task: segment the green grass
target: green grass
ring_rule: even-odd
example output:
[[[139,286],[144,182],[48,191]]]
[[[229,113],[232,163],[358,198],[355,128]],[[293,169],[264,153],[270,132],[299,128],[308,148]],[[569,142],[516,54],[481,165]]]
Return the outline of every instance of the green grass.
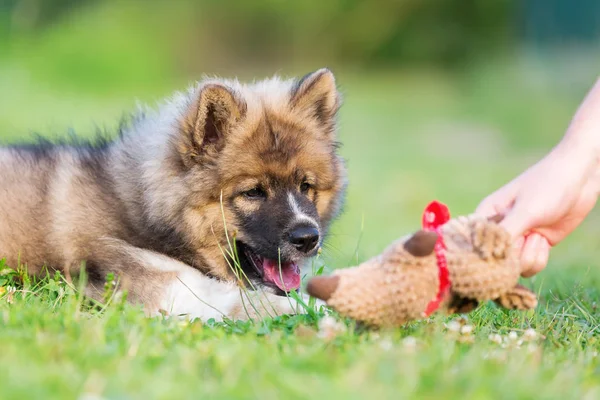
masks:
[[[333,329],[322,326],[330,317],[281,317],[256,323],[229,323],[219,324],[144,318],[140,310],[116,302],[101,311],[89,311],[82,303],[82,299],[59,279],[50,278],[37,285],[25,284],[22,291],[4,295],[0,309],[2,351],[0,355],[1,398],[166,398],[366,398],[372,396],[379,398],[594,398],[599,394],[595,299],[596,295],[579,288],[562,300],[554,299],[531,313],[506,312],[491,306],[484,307],[471,314],[466,324],[475,329],[468,335],[450,329],[454,323],[437,316],[427,321],[418,321],[402,329],[378,332],[360,331],[348,320]],[[545,336],[519,344],[529,326]],[[494,333],[504,337],[502,345],[489,339]],[[508,340],[511,330],[517,334],[518,340]]]
[[[600,275],[598,261],[599,214],[594,213],[572,236],[554,250],[548,269],[525,283],[540,293],[541,302],[535,313],[506,312],[488,304],[468,316],[473,333],[464,336],[445,328],[452,318],[438,316],[391,331],[371,332],[357,329],[351,321],[343,321],[338,330],[324,327],[324,310],[309,316],[283,317],[252,323],[193,323],[145,318],[139,309],[116,302],[100,310],[86,307],[77,293],[54,276],[35,284],[5,270],[0,276],[0,398],[88,399],[163,398],[382,398],[555,399],[570,398],[593,399],[600,397],[600,364],[598,357]],[[512,63],[510,67],[481,66],[460,76],[433,71],[368,72],[360,75],[339,74],[346,100],[341,116],[342,152],[348,163],[350,178],[347,206],[333,229],[321,261],[327,269],[350,266],[380,252],[392,239],[418,228],[421,210],[432,198],[446,202],[454,215],[471,212],[483,197],[529,165],[560,138],[585,88],[564,92],[548,84],[532,84],[522,68]],[[27,73],[38,67],[19,56],[0,61],[0,141],[26,140],[32,130],[55,136],[71,127],[85,136],[95,125],[113,127],[121,113],[132,107],[136,97],[151,103],[186,84],[186,77],[171,75],[150,84],[135,82],[85,86],[94,76],[77,76],[78,86]],[[493,334],[522,333],[530,327],[544,337],[516,348],[515,342],[505,347],[488,339]]]

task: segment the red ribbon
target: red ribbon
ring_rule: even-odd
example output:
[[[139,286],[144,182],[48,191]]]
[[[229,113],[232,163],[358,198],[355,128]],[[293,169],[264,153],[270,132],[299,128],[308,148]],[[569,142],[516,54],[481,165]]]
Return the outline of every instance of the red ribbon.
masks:
[[[448,207],[444,204],[437,201],[433,201],[426,207],[422,217],[422,226],[424,230],[434,231],[439,235],[434,249],[437,261],[439,276],[439,284],[438,291],[435,298],[430,301],[425,311],[425,315],[429,316],[438,309],[442,301],[448,293],[451,285],[445,252],[446,249],[440,227],[450,219],[450,215]]]

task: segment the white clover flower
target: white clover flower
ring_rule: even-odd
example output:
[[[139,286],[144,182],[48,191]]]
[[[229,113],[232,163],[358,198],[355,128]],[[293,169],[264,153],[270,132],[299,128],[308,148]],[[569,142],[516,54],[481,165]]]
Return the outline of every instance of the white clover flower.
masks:
[[[473,328],[474,329],[472,325],[465,325],[460,328],[460,333],[464,335],[469,335],[473,332]]]
[[[501,345],[503,341],[503,340],[502,336],[496,333],[497,334],[490,334],[488,337],[489,340],[499,345]]]
[[[452,320],[446,324],[446,328],[451,332],[459,332],[461,329],[461,325],[458,321],[454,320]]]
[[[532,328],[528,328],[524,333],[523,335],[523,339],[527,341],[531,341],[536,340],[538,336],[537,332],[533,329]]]

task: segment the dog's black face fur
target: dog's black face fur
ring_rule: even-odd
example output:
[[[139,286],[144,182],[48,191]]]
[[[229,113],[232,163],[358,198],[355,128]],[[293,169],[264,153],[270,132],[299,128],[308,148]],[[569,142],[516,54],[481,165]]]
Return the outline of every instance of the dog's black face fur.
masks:
[[[303,193],[297,188],[282,187],[274,190],[268,190],[273,195],[268,195],[264,189],[254,189],[243,194],[252,202],[256,202],[258,206],[255,212],[247,214],[241,210],[233,207],[238,221],[238,228],[249,241],[249,245],[258,253],[264,257],[289,261],[293,261],[303,257],[314,256],[322,240],[320,219],[315,205],[312,199],[308,197],[308,193]]]
[[[303,181],[298,184],[288,184],[271,180],[271,186],[261,185],[240,194],[246,199],[237,201],[255,203],[256,210],[249,213],[242,208],[236,208],[234,199],[232,206],[237,222],[237,226],[240,234],[246,241],[237,240],[241,265],[248,277],[256,283],[264,284],[264,273],[260,264],[263,259],[270,259],[276,261],[283,266],[293,264],[300,264],[306,259],[315,255],[323,242],[322,223],[315,204],[316,193],[307,181]]]

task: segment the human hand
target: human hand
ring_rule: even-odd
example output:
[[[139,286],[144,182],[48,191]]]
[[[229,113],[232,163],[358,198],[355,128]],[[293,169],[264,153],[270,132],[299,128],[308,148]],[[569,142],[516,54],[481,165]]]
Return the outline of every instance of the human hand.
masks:
[[[593,208],[596,202],[600,185],[600,169],[593,167],[593,161],[586,161],[582,155],[574,151],[570,153],[557,149],[512,181],[483,200],[475,212],[488,216],[501,213],[505,218],[500,222],[516,240],[515,245],[520,253],[523,276],[528,277],[537,273],[547,266],[550,248],[562,240],[578,226]]]
[[[504,217],[501,223],[516,239],[515,246],[520,253],[523,277],[530,277],[545,268],[551,247],[557,244],[575,229],[595,206],[600,189],[600,80],[598,80],[580,107],[561,143],[549,154],[518,177],[484,199],[475,212],[489,216],[501,213]]]

